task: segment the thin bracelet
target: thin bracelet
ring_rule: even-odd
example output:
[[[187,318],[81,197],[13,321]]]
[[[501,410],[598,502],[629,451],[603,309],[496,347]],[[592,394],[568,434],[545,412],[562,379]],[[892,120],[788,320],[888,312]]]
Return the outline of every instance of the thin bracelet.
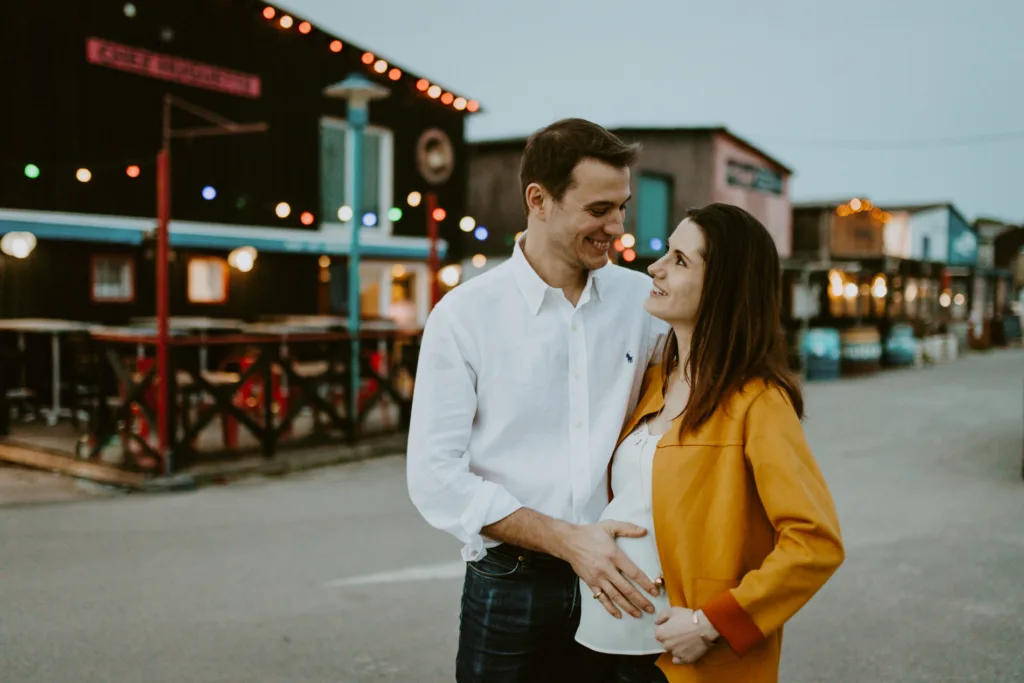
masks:
[[[718,638],[713,639],[709,639],[702,634],[698,630],[698,633],[702,639],[708,644],[713,644],[717,642]],[[699,627],[700,624],[698,617],[698,611],[693,611],[692,615],[693,623]]]

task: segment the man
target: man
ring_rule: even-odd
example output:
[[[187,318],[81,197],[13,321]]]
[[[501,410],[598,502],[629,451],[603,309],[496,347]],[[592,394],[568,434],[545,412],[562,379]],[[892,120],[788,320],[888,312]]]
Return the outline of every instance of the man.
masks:
[[[415,388],[408,448],[408,484],[411,497],[426,521],[464,541],[463,558],[468,564],[463,591],[457,671],[458,683],[496,683],[591,680],[601,660],[573,639],[579,618],[579,575],[607,609],[625,619],[654,609],[641,590],[657,596],[659,588],[616,547],[615,536],[642,536],[647,530],[616,522],[595,523],[608,501],[608,467],[621,427],[636,403],[644,372],[664,325],[647,314],[642,305],[652,286],[647,275],[608,264],[610,248],[621,234],[630,190],[630,170],[640,151],[594,123],[568,118],[536,132],[528,139],[519,171],[528,227],[508,261],[452,290],[433,310],[424,333]]]

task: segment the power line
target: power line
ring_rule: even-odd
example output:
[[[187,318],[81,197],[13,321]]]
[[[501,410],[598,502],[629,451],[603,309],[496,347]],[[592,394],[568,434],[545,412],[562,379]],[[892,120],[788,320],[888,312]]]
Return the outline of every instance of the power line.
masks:
[[[761,141],[802,146],[813,146],[833,148],[872,151],[880,151],[910,149],[919,149],[969,146],[1019,140],[1024,140],[1024,130],[1007,132],[966,136],[926,138],[915,140],[876,140],[852,141],[800,138],[790,138],[779,136],[771,136],[753,135],[749,136]]]

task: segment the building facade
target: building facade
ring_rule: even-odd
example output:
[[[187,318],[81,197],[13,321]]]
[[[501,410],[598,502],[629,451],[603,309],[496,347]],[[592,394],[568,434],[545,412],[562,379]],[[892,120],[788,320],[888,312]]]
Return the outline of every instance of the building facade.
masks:
[[[629,267],[643,268],[662,254],[668,236],[689,210],[715,202],[724,202],[744,207],[763,222],[772,235],[782,258],[789,256],[792,217],[789,190],[790,169],[726,129],[720,128],[618,128],[611,131],[627,142],[639,142],[643,149],[631,176],[632,201],[626,219],[627,242],[616,244],[616,259]],[[469,212],[488,228],[489,241],[476,244],[476,264],[470,258],[462,264],[466,278],[508,257],[516,235],[525,228],[524,204],[520,192],[519,169],[525,138],[471,143],[468,189]]]
[[[438,249],[443,255],[465,209],[468,166],[464,133],[465,117],[479,110],[478,102],[392,62],[279,7],[252,0],[69,0],[57,11],[41,3],[20,3],[6,12],[0,49],[11,68],[5,79],[8,106],[0,107],[0,128],[18,133],[0,138],[0,233],[31,231],[36,249],[16,266],[6,263],[0,316],[72,317],[91,306],[93,317],[107,323],[151,312],[152,232],[157,210],[156,159],[167,123],[165,98],[170,95],[171,169],[172,314],[203,312],[240,317],[249,312],[346,313],[347,255],[353,221],[359,221],[366,248],[362,262],[364,312],[385,317],[391,301],[412,303],[421,323],[429,307],[427,196],[440,212]],[[360,74],[388,91],[388,97],[371,103],[361,175],[363,216],[351,216],[355,173],[346,101],[326,95],[325,88],[353,74]],[[261,246],[250,273],[229,266],[229,251],[252,244],[258,235]],[[42,286],[64,291],[64,295],[26,299],[12,292],[38,292]],[[241,125],[242,134],[224,134],[224,121]]]

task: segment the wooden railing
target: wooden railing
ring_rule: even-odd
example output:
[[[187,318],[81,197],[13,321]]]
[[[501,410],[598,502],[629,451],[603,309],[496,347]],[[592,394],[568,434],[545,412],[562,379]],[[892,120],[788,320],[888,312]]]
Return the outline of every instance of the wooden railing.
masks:
[[[348,332],[322,332],[275,335],[252,334],[206,337],[177,336],[170,339],[168,397],[168,452],[161,452],[156,433],[157,392],[162,390],[153,358],[154,337],[100,333],[91,335],[91,352],[97,358],[95,384],[100,390],[90,415],[88,435],[79,442],[78,456],[90,460],[117,461],[122,468],[157,474],[177,472],[202,459],[255,450],[272,459],[281,447],[357,441],[369,435],[407,430],[419,347],[419,335],[392,331],[365,331],[360,334],[360,389],[356,414],[349,414],[349,366],[352,338]],[[219,422],[220,447],[203,448],[216,440],[215,424]],[[220,360],[214,369],[202,367],[208,357]],[[297,429],[300,416],[307,430]],[[121,454],[109,455],[119,445]]]

